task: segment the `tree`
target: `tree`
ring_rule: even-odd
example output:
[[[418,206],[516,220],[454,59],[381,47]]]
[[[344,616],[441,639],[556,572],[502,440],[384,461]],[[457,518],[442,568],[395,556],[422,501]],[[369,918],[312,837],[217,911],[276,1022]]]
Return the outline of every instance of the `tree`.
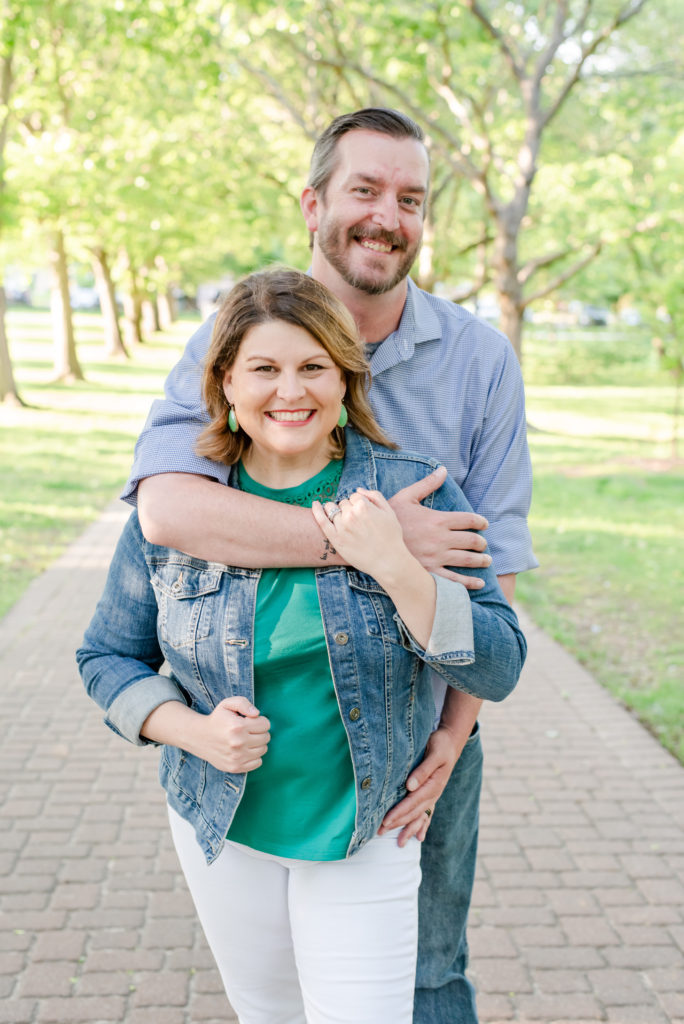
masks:
[[[611,89],[616,75],[644,75],[644,52],[652,65],[654,57],[628,29],[647,0],[556,0],[546,3],[485,4],[484,0],[437,0],[424,8],[393,2],[373,7],[360,0],[349,0],[342,11],[329,0],[291,0],[283,6],[233,4],[230,9],[234,60],[279,103],[301,135],[314,136],[332,114],[361,105],[381,103],[400,107],[426,126],[432,155],[434,188],[428,225],[428,250],[420,270],[427,283],[441,276],[446,261],[469,270],[471,284],[453,291],[462,298],[493,280],[502,310],[502,326],[520,354],[523,316],[528,305],[569,279],[599,255],[616,233],[592,228],[601,218],[600,195],[592,196],[590,230],[586,230],[587,207],[571,217],[571,229],[559,237],[550,223],[554,209],[536,185],[544,160],[583,163],[584,130],[611,136],[604,149],[616,142],[603,108],[611,108]],[[595,153],[593,173],[600,179],[622,170],[612,165],[608,153]],[[568,214],[573,214],[573,183],[560,177],[555,184]],[[434,249],[436,268],[430,263],[432,223],[442,254]],[[602,106],[587,106],[599,92]]]
[[[0,91],[0,231],[7,221],[7,186],[5,172],[5,155],[10,115],[10,101],[14,77],[15,23],[20,15],[17,9],[9,12],[0,24]],[[10,355],[6,326],[6,298],[2,278],[0,275],[0,402],[15,405],[23,405],[16,386]]]

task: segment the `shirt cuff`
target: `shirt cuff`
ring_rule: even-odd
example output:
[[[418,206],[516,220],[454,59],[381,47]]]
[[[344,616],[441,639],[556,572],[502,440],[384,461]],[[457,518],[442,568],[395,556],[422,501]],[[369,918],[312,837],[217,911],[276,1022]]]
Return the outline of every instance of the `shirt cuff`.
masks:
[[[506,516],[491,523],[484,533],[492,559],[494,571],[498,576],[523,572],[538,567],[539,563],[533,551],[531,535],[525,518],[520,516]]]

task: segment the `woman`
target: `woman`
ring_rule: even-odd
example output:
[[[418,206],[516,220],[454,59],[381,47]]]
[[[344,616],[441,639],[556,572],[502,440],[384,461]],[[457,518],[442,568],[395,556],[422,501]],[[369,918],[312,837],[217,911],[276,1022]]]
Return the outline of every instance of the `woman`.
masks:
[[[160,778],[166,791],[174,843],[212,951],[241,1024],[408,1024],[412,1018],[420,844],[429,824],[430,807],[411,824],[412,839],[399,845],[396,832],[377,835],[385,813],[405,795],[404,783],[423,753],[435,717],[427,664],[451,685],[485,699],[501,700],[515,686],[525,654],[525,641],[490,569],[472,599],[461,584],[429,574],[410,553],[386,497],[432,472],[435,462],[395,450],[379,429],[367,401],[368,371],[353,320],[343,306],[315,280],[292,270],[273,270],[250,276],[234,288],[218,312],[205,371],[204,390],[211,421],[198,443],[201,453],[232,465],[230,484],[268,498],[310,506],[320,528],[350,568],[248,570],[208,562],[145,542],[134,513],[122,535],[103,596],[77,657],[87,690],[105,711],[107,725],[134,744],[162,743]],[[449,480],[429,501],[443,510],[469,507],[458,487]],[[165,658],[172,674],[158,674]]]

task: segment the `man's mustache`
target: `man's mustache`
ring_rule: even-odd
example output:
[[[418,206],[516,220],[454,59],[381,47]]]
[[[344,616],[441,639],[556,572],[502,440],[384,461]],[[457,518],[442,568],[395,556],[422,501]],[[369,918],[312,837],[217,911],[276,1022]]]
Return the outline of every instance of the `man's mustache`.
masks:
[[[367,239],[381,242],[403,251],[407,248],[406,240],[400,235],[378,228],[364,227],[360,225],[355,225],[349,229],[348,235],[349,239]]]

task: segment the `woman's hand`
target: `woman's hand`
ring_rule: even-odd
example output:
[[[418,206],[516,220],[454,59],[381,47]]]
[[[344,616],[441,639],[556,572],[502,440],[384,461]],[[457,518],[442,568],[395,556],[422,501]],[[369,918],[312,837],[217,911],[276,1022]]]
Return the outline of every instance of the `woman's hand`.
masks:
[[[270,741],[270,723],[243,695],[224,699],[208,716],[200,716],[202,722],[199,734],[197,749],[191,751],[221,771],[235,773],[248,772],[260,767]]]
[[[380,492],[360,488],[348,499],[344,499],[338,503],[328,502],[323,506],[318,502],[313,503],[312,512],[321,530],[339,554],[351,565],[381,582],[386,575],[395,569],[397,558],[408,555],[400,523],[388,502]]]
[[[312,512],[322,532],[334,549],[351,565],[373,577],[386,591],[407,628],[421,647],[427,647],[433,624],[436,605],[436,585],[430,574],[411,553],[404,542],[401,524],[388,502],[380,492],[360,488],[348,499],[344,499],[338,503],[328,502],[323,506],[316,501],[312,506]]]
[[[166,701],[152,711],[141,727],[141,735],[150,740],[183,749],[209,763],[220,771],[234,773],[249,772],[259,767],[270,742],[270,723],[245,696],[235,696],[222,700],[209,715],[200,714],[179,701]]]

